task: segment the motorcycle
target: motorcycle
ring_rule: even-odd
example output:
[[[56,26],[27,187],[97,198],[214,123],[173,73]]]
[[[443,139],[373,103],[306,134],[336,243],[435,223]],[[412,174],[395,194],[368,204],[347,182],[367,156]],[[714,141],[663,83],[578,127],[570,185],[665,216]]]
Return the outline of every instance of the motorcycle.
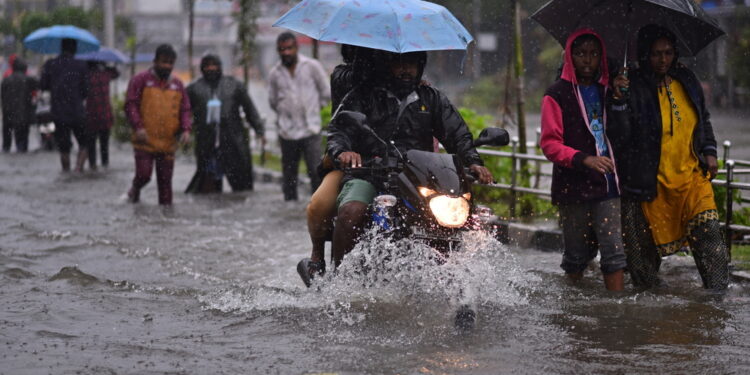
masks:
[[[380,138],[376,132],[365,124],[366,116],[360,113],[344,111],[339,114],[347,125],[369,134],[386,147],[385,159],[377,157],[366,162],[363,167],[343,169],[351,177],[380,181],[383,189],[368,207],[368,214],[371,218],[370,225],[376,231],[395,240],[408,239],[424,243],[436,251],[436,262],[444,262],[451,253],[461,247],[462,233],[469,230],[478,229],[483,221],[493,215],[489,208],[475,204],[470,190],[476,178],[456,155],[418,150],[410,150],[403,154],[390,143]],[[485,146],[503,146],[509,144],[509,135],[505,130],[498,128],[485,128],[473,143],[474,147]],[[463,305],[456,314],[456,326],[463,328],[473,326],[475,314],[468,305]],[[306,286],[310,286],[314,273],[310,273],[310,258],[305,258],[298,265],[297,270]]]

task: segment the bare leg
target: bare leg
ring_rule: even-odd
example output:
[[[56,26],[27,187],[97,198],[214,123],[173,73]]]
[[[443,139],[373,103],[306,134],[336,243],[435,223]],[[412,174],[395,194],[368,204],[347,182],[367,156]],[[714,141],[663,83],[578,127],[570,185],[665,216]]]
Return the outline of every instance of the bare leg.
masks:
[[[84,164],[85,164],[88,158],[88,149],[86,147],[79,149],[77,156],[75,171],[78,172],[83,172],[84,168]]]
[[[61,152],[60,155],[60,159],[63,172],[69,172],[70,170],[70,154],[68,153]]]
[[[603,274],[604,281],[606,289],[612,291],[620,291],[624,290],[624,284],[623,280],[624,270],[620,269],[611,273]]]
[[[366,217],[367,204],[356,201],[351,201],[346,203],[339,208],[334,231],[332,245],[332,258],[334,266],[338,266],[341,262],[344,256],[352,250],[362,232]]]

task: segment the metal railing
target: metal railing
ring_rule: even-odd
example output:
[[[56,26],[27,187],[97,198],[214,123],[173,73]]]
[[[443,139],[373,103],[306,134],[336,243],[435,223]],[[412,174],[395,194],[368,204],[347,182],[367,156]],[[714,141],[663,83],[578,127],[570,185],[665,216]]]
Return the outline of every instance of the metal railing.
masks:
[[[485,149],[478,149],[479,153],[486,156],[507,158],[511,158],[511,170],[510,183],[492,183],[484,186],[508,190],[512,193],[509,206],[510,216],[515,218],[516,214],[517,195],[522,193],[548,197],[552,196],[549,188],[539,188],[540,181],[542,176],[541,167],[543,163],[552,164],[543,156],[538,154],[518,153],[519,140],[514,137],[511,141],[511,152]],[[731,147],[731,141],[725,141],[723,145],[723,156],[724,168],[717,171],[721,175],[726,175],[726,179],[712,179],[712,185],[724,187],[727,191],[726,195],[724,224],[726,245],[731,249],[733,231],[750,233],[750,226],[733,224],[733,213],[735,201],[734,196],[736,191],[750,191],[750,183],[736,182],[735,178],[739,175],[750,175],[750,161],[729,159],[729,154]],[[535,180],[532,187],[520,186],[518,178],[521,168],[520,163],[523,159],[534,163],[534,174]],[[537,130],[537,142],[526,144],[530,149],[534,149],[539,153],[539,130]],[[746,199],[741,196],[740,201],[744,203],[750,203],[750,199]],[[717,201],[717,205],[722,203]]]

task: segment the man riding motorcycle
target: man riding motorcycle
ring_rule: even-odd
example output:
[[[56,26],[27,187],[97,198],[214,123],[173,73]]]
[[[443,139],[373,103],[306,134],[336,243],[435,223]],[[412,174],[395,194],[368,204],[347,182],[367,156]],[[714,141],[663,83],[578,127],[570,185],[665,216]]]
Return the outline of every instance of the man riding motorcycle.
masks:
[[[332,159],[338,161],[341,168],[360,168],[363,162],[377,157],[386,158],[390,148],[404,154],[409,150],[433,151],[433,137],[437,138],[449,153],[458,155],[463,165],[467,165],[481,183],[491,183],[493,178],[488,169],[484,165],[472,143],[472,137],[466,124],[456,109],[440,91],[431,86],[420,84],[427,58],[426,52],[415,52],[399,54],[377,50],[373,58],[378,69],[372,85],[361,85],[355,88],[344,101],[341,110],[363,113],[367,119],[366,124],[382,139],[392,146],[387,147],[373,135],[351,126],[347,126],[342,120],[344,116],[334,118],[329,127],[328,147],[327,152]],[[356,178],[348,175],[343,178],[343,186],[338,197],[338,210],[332,242],[332,256],[335,267],[339,265],[345,255],[353,249],[367,222],[367,208],[381,187],[380,182],[366,177]]]

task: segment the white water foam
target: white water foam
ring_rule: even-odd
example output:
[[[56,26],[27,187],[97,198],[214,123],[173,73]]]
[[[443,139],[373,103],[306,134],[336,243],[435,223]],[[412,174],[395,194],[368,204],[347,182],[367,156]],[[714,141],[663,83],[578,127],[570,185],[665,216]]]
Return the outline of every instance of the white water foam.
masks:
[[[480,305],[497,308],[528,304],[528,292],[540,277],[521,271],[512,253],[491,234],[483,231],[473,231],[463,234],[463,247],[438,263],[440,255],[427,245],[410,240],[394,241],[383,235],[369,233],[344,260],[335,273],[330,270],[325,276],[314,280],[311,288],[301,292],[296,288],[291,290],[276,287],[252,285],[239,285],[205,294],[199,297],[205,308],[228,312],[243,313],[288,308],[311,309],[321,310],[333,319],[352,325],[366,320],[374,306],[406,306],[434,310],[454,311],[456,307],[465,304],[476,306]]]

